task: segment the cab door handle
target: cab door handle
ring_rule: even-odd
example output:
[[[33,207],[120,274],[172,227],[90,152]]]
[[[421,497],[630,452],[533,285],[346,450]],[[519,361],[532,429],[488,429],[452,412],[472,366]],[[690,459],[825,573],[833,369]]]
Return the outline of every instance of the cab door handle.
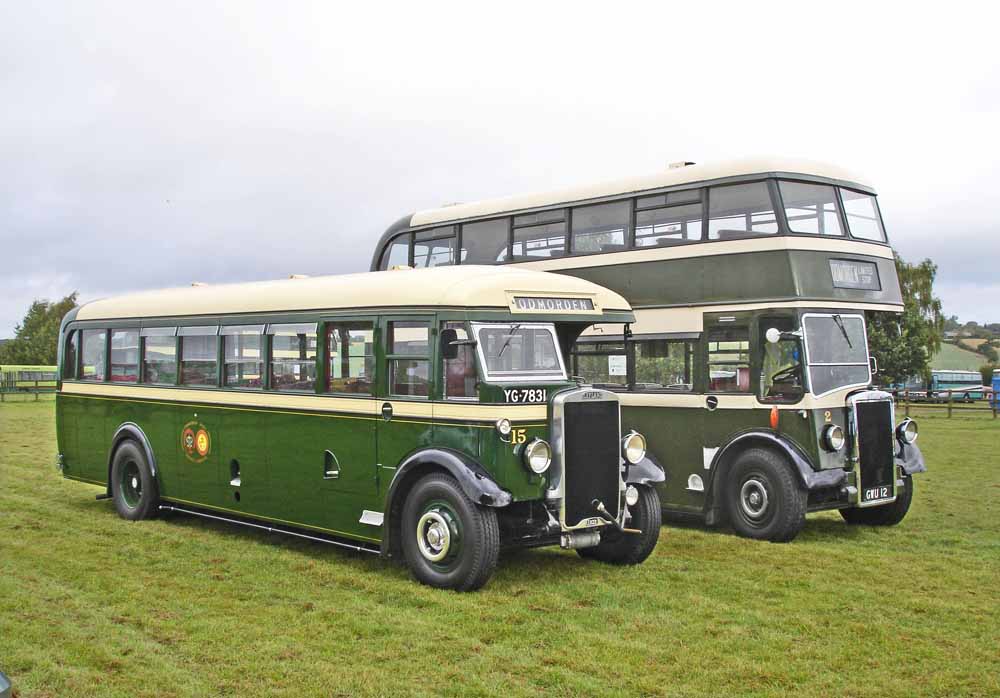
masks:
[[[391,403],[385,401],[381,408],[381,413],[383,418],[386,422],[390,421],[393,415],[393,409]]]

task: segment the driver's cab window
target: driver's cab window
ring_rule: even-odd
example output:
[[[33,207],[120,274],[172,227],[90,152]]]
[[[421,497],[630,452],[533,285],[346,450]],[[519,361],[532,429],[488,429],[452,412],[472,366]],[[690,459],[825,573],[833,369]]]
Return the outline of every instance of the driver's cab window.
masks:
[[[797,402],[804,393],[801,364],[802,356],[801,344],[798,337],[788,334],[796,328],[793,318],[762,318],[758,329],[762,351],[761,376],[761,402],[776,403],[788,403]],[[777,342],[769,342],[766,337],[768,330],[773,328],[781,333]]]
[[[443,393],[446,399],[467,400],[474,400],[478,398],[477,387],[478,380],[475,356],[475,345],[470,340],[468,329],[464,322],[451,321],[442,323],[442,330],[453,330],[455,334],[456,350],[457,355],[453,359],[443,358],[443,366],[444,388]]]
[[[708,357],[709,392],[736,393],[747,393],[751,391],[750,371],[749,330],[747,326],[722,325],[709,330],[707,337]]]

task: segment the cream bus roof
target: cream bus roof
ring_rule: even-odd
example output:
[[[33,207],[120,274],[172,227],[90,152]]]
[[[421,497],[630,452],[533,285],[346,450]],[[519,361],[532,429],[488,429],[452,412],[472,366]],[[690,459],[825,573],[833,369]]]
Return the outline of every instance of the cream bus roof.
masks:
[[[272,312],[348,308],[397,307],[452,307],[511,308],[514,295],[591,299],[596,309],[587,313],[592,316],[602,311],[631,311],[631,306],[620,295],[590,282],[572,277],[518,268],[466,265],[424,269],[387,271],[234,284],[197,286],[144,292],[95,301],[83,305],[76,316],[77,320],[264,313]]]
[[[411,227],[535,208],[663,188],[680,185],[746,175],[779,173],[786,174],[799,174],[858,184],[870,189],[871,185],[856,174],[836,166],[807,160],[783,158],[749,158],[666,169],[653,174],[567,189],[533,194],[521,195],[448,206],[414,213],[410,221]]]

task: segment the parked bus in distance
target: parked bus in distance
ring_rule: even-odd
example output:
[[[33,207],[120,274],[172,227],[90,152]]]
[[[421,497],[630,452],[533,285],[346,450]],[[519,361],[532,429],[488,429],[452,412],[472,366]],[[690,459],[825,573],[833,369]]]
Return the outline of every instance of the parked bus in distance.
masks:
[[[124,519],[144,519],[166,509],[240,523],[404,559],[421,583],[467,591],[482,586],[494,571],[500,546],[562,545],[586,557],[616,564],[639,564],[652,552],[659,535],[661,508],[653,486],[665,477],[646,455],[643,435],[621,429],[619,396],[613,391],[581,387],[568,376],[564,351],[593,323],[631,323],[634,313],[622,296],[583,280],[529,270],[463,267],[437,270],[398,271],[149,292],[89,303],[70,312],[62,323],[60,349],[61,382],[57,398],[59,464],[65,477],[102,486]]]
[[[931,370],[931,383],[929,387],[929,396],[936,401],[946,401],[950,399],[957,401],[972,402],[983,399],[983,382],[982,375],[979,371],[956,370]]]
[[[0,389],[4,392],[26,392],[40,390],[55,390],[57,382],[57,367],[46,365],[19,365],[5,364],[0,367]]]
[[[653,175],[568,190],[454,205],[405,216],[387,230],[375,248],[371,269],[472,264],[516,264],[590,280],[624,295],[636,311],[635,323],[597,325],[583,333],[570,354],[571,371],[595,386],[618,393],[625,426],[648,435],[649,456],[664,467],[668,475],[660,494],[667,514],[698,517],[710,525],[727,519],[741,535],[778,541],[792,539],[804,524],[805,512],[837,508],[848,522],[888,526],[904,519],[913,494],[912,475],[925,469],[912,419],[896,424],[891,394],[869,388],[875,363],[867,350],[866,313],[903,311],[895,264],[872,186],[835,166],[773,159],[698,165],[685,163]]]

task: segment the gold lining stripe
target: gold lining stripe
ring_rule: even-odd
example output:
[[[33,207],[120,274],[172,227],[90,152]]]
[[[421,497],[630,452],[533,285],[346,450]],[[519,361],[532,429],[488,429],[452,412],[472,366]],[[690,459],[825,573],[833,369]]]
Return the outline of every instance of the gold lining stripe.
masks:
[[[286,524],[291,526],[323,532],[369,542],[380,543],[382,539],[352,534],[337,530],[290,521],[278,518],[244,512],[198,502],[194,502],[175,497],[161,497],[162,501],[186,504],[196,507],[210,509],[235,514],[245,518],[262,520]]]

